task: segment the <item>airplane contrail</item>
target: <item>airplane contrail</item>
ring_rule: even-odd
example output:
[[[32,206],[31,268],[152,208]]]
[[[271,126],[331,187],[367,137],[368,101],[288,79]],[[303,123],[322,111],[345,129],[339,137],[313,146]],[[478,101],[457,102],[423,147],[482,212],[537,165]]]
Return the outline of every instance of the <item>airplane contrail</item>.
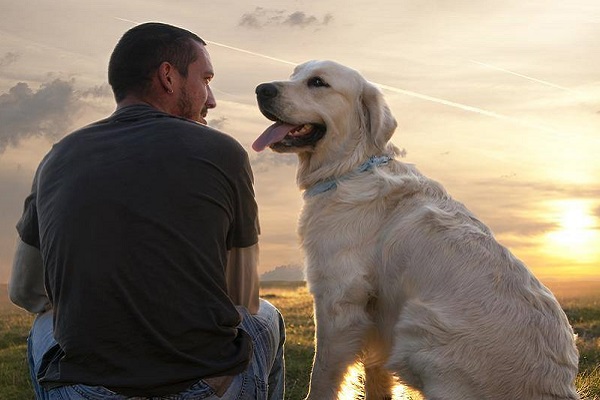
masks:
[[[471,112],[501,120],[507,121],[532,128],[556,134],[562,134],[550,128],[505,115],[472,106],[446,100],[419,93],[374,82],[371,82],[382,89],[440,104],[460,109],[469,112]],[[243,49],[212,41],[206,40],[207,43],[229,49],[235,51],[259,57],[278,62],[294,66],[299,65],[297,63],[282,59],[269,56],[264,54]],[[116,19],[137,24],[139,22],[117,17],[113,17]]]
[[[372,83],[385,90],[407,95],[413,97],[437,103],[475,113],[498,119],[507,121],[539,130],[545,131],[550,133],[562,135],[562,133],[545,126],[533,123],[517,118],[472,106],[450,101],[411,91],[373,82]]]
[[[136,21],[131,20],[118,17],[112,17],[114,18],[121,21],[132,23],[136,25],[139,25],[140,23]]]
[[[450,101],[411,91],[375,82],[371,82],[385,90],[406,95],[428,101],[460,109],[465,111],[477,113],[486,116],[510,122],[531,128],[561,135],[562,133],[545,126],[533,123],[517,118],[509,116],[472,106]],[[299,64],[297,63],[273,57],[263,54],[211,41],[206,42],[229,49],[267,59],[295,66]]]
[[[267,59],[294,66],[298,65],[300,63],[297,63],[277,58],[266,55],[235,47],[216,42],[212,41],[206,40],[207,43],[226,48],[232,50],[252,55]]]
[[[244,53],[279,62],[294,66],[299,65],[296,63],[281,59],[258,53],[236,47],[231,46],[213,41],[205,40],[208,44],[212,44],[217,46]],[[140,24],[139,22],[123,18],[117,17],[112,17],[121,21],[132,23],[136,25]]]
[[[522,74],[506,69],[489,64],[473,60],[468,60],[472,63],[478,64],[478,65],[510,74],[532,81],[548,86],[567,91],[577,93],[575,90],[546,81]]]

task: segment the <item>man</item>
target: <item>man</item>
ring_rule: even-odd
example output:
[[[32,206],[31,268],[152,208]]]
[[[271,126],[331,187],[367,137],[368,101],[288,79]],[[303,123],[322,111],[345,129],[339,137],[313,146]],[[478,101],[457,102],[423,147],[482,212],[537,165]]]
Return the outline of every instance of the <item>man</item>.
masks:
[[[24,213],[17,226],[19,237],[10,284],[10,298],[18,305],[38,314],[28,341],[31,374],[38,399],[119,399],[147,397],[177,399],[283,399],[283,327],[282,317],[272,305],[258,298],[257,256],[258,222],[251,170],[245,150],[233,138],[203,125],[208,110],[217,106],[209,84],[215,74],[204,41],[189,31],[159,23],[145,23],[126,32],[113,51],[109,65],[109,79],[118,107],[112,116],[70,134],[54,146],[37,168],[31,195],[26,199]]]

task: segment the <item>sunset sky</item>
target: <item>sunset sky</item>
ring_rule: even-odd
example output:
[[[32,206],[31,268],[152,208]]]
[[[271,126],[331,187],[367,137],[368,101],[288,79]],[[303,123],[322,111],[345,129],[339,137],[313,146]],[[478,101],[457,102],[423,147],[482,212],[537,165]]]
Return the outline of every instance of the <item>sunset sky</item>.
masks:
[[[312,59],[331,59],[357,69],[369,80],[380,85],[399,124],[392,141],[406,152],[403,161],[415,164],[424,173],[443,184],[453,197],[465,204],[494,231],[496,237],[542,279],[600,279],[600,2],[596,0],[385,0],[253,1],[123,0],[94,1],[0,0],[0,243],[0,283],[8,279],[16,235],[15,226],[37,164],[55,141],[78,127],[113,113],[114,103],[106,76],[107,61],[119,37],[138,22],[159,21],[190,29],[209,42],[208,47],[216,73],[212,86],[219,106],[208,115],[209,124],[236,137],[248,151],[253,165],[261,222],[261,273],[283,264],[303,264],[295,226],[303,200],[295,182],[296,156],[275,154],[268,150],[256,154],[249,145],[270,123],[258,112],[253,89],[261,82],[288,78],[295,64]]]

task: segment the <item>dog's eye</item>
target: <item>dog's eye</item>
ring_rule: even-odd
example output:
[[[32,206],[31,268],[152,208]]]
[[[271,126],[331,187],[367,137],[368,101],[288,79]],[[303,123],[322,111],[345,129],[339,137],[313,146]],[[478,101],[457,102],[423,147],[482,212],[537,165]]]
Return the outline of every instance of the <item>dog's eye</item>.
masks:
[[[329,87],[330,85],[325,82],[322,78],[318,77],[313,77],[308,80],[308,86],[311,87]]]

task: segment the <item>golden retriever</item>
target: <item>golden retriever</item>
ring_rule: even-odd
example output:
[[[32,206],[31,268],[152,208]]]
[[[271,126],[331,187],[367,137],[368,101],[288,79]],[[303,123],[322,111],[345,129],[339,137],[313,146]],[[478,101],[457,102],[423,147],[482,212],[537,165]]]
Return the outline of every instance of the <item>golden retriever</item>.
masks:
[[[366,399],[391,399],[393,381],[392,374],[430,399],[458,400],[579,399],[574,384],[579,362],[573,331],[557,300],[510,251],[497,242],[489,228],[462,204],[452,199],[440,184],[422,175],[417,169],[394,158],[398,151],[389,141],[397,124],[377,87],[364,79],[357,71],[330,61],[311,61],[296,67],[289,81],[276,81],[259,85],[256,90],[260,111],[275,123],[253,143],[256,152],[268,147],[277,152],[295,152],[299,158],[297,181],[306,198],[299,223],[299,233],[305,256],[307,281],[315,302],[316,350],[307,400],[334,400],[348,366],[358,359],[364,361]]]

